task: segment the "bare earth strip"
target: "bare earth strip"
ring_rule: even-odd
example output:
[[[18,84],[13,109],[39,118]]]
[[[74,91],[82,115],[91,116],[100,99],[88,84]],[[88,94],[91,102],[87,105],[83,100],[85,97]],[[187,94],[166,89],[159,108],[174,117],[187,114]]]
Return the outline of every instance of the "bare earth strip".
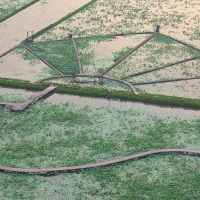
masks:
[[[10,48],[18,44],[26,38],[27,32],[28,31],[32,31],[37,32],[42,29],[53,23],[66,15],[71,12],[72,12],[87,3],[89,0],[47,0],[43,1],[40,1],[32,6],[24,10],[12,17],[0,24],[0,54],[4,52]]]
[[[56,87],[52,86],[50,86],[44,90],[40,92],[38,92],[33,95],[26,101],[22,103],[16,103],[4,102],[0,102],[0,105],[5,106],[10,106],[10,110],[15,111],[21,111],[25,110],[28,106],[41,98],[45,96],[49,93],[53,91],[53,89],[54,91]]]

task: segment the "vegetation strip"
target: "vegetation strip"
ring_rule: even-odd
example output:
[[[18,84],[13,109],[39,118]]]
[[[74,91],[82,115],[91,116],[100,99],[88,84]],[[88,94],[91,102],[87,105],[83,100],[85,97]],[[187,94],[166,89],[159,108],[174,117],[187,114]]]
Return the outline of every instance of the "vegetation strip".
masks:
[[[42,98],[47,95],[51,92],[57,88],[53,86],[50,86],[44,90],[33,95],[25,102],[21,103],[16,104],[18,103],[1,102],[0,101],[0,105],[5,106],[9,106],[11,111],[22,111],[26,109],[29,105]]]
[[[195,50],[200,51],[200,49],[193,46],[187,43],[180,40],[174,38],[170,36],[160,33],[159,34],[161,35],[169,38],[177,42],[182,44]]]
[[[105,75],[107,73],[119,64],[134,52],[140,48],[152,39],[153,39],[153,37],[159,33],[156,32],[154,33],[147,38],[143,41],[137,45],[137,46],[132,49],[126,54],[117,61],[114,63],[104,71],[99,75]]]
[[[15,173],[34,174],[44,175],[49,174],[54,174],[60,172],[74,172],[78,170],[90,169],[91,168],[98,167],[102,167],[123,162],[135,159],[146,157],[154,154],[173,153],[187,154],[199,156],[200,155],[200,151],[199,150],[181,149],[162,149],[158,150],[153,150],[145,152],[132,155],[116,159],[111,160],[109,161],[101,162],[93,164],[89,164],[77,166],[67,167],[39,169],[32,169],[14,168],[10,167],[0,166],[0,171],[4,172]]]
[[[152,69],[148,70],[133,74],[130,75],[122,78],[123,79],[125,79],[141,75],[155,71],[166,68],[172,66],[183,63],[194,60],[199,59],[200,57],[198,56],[199,57],[195,57],[187,59],[186,59],[172,63],[167,64],[161,67],[156,67]]]
[[[39,56],[36,52],[32,51],[29,47],[26,46],[28,45],[22,44],[23,47],[35,56],[49,67],[61,75],[65,75],[63,73],[58,70],[52,65],[48,62]]]
[[[100,78],[100,82],[101,81],[104,79],[113,80],[124,84],[130,87],[130,88],[135,94],[139,94],[139,93],[135,87],[135,86],[130,83],[126,81],[115,78],[108,77],[99,75],[82,74],[73,74],[75,75],[71,75],[55,76],[51,77],[42,79],[38,81],[37,82],[49,80],[54,79],[68,77],[73,77],[71,78],[80,77],[95,77]]]
[[[78,52],[78,49],[76,43],[72,37],[71,39],[72,43],[73,43],[76,54],[78,62],[79,68],[79,73],[82,74],[83,74],[83,68],[80,60],[80,56]]]
[[[25,40],[26,41],[30,38],[34,39],[35,38],[39,37],[41,35],[45,32],[53,28],[64,21],[78,13],[90,5],[97,1],[98,0],[91,0],[91,1],[82,6],[76,10],[70,13],[64,17],[52,24],[41,30]]]
[[[141,102],[149,104],[166,106],[175,107],[179,107],[193,109],[200,110],[200,100],[198,99],[194,99],[179,97],[170,96],[154,94],[143,93],[136,95],[131,91],[114,90],[113,89],[109,95],[108,94],[108,90],[104,88],[86,87],[75,85],[58,84],[54,83],[55,86],[57,86],[55,92],[60,93],[69,94],[88,97],[96,97],[101,98],[116,99],[124,101],[139,102]],[[28,81],[21,80],[15,79],[0,78],[0,86],[12,88],[26,89],[33,90],[42,90],[51,85],[52,83],[45,82],[39,83],[32,83]]]
[[[33,1],[25,5],[18,9],[14,12],[6,16],[2,19],[0,20],[0,24],[1,23],[9,18],[13,16],[19,12],[27,8],[28,7],[29,7],[34,4],[38,2],[40,0],[33,0]]]
[[[156,81],[148,82],[134,83],[131,84],[135,85],[147,85],[152,84],[163,83],[170,82],[181,81],[192,80],[196,79],[200,79],[200,77],[193,77],[189,78],[180,78],[174,79],[164,80]]]

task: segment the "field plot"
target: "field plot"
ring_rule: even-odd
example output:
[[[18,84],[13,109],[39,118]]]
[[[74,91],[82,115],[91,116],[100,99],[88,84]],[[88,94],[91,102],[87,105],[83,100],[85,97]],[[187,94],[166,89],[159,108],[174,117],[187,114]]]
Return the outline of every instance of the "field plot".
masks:
[[[16,48],[16,49],[0,59],[0,66],[1,74],[0,76],[6,78],[12,78],[17,79],[28,80],[33,82],[41,78],[50,77],[48,76],[57,75],[59,74],[57,73],[43,63],[36,57],[30,53],[25,49],[21,47]]]
[[[60,0],[43,0],[34,5],[33,9],[26,9],[14,18],[6,19],[7,24],[1,23],[0,28],[4,28],[1,33],[0,52],[0,85],[7,88],[0,88],[0,137],[0,199],[5,200],[9,199],[24,200],[30,199],[43,200],[55,199],[84,200],[126,200],[155,199],[178,200],[187,199],[196,200],[200,199],[200,111],[200,34],[199,30],[200,14],[200,0],[152,0],[148,1],[144,0],[91,0],[72,1]],[[0,9],[1,13],[11,12],[24,4],[22,0],[9,4],[4,0]],[[20,88],[41,91],[49,86],[52,92],[47,95],[47,101],[41,98],[42,93],[13,89]],[[9,106],[16,102],[19,109],[24,101],[30,106],[22,112],[11,112]],[[34,34],[25,40],[26,31],[32,31],[34,26]],[[11,47],[15,44],[19,45],[6,52],[6,47]],[[155,152],[148,155],[143,152]],[[20,21],[20,25],[14,21]]]
[[[108,77],[126,81],[139,88],[140,92],[159,94],[164,94],[161,88],[166,88],[166,84],[170,83],[175,85],[176,91],[170,93],[168,88],[168,95],[176,96],[189,97],[193,95],[194,98],[199,98],[199,78],[200,64],[197,57],[200,57],[200,51],[172,39],[177,38],[195,46],[200,48],[199,39],[199,34],[197,30],[199,16],[194,14],[198,12],[199,4],[196,0],[188,2],[170,0],[170,2],[157,1],[139,2],[134,0],[122,2],[109,0],[108,2],[98,1],[89,6],[74,16],[62,22],[58,25],[45,32],[35,39],[36,43],[40,41],[49,41],[66,40],[68,32],[71,32],[77,45],[84,74],[93,75],[103,74]],[[111,70],[105,71],[133,48],[145,39],[150,33],[154,32],[157,24],[161,26],[160,32],[166,35],[158,34],[147,43],[124,60]],[[130,87],[118,87],[121,83],[112,84],[113,80],[105,80],[101,86],[98,85],[98,78],[84,77],[77,77],[78,81],[74,81],[75,84],[92,84],[96,87],[103,87],[108,88],[108,84],[112,89],[125,89]],[[137,86],[141,83],[152,82],[163,81],[165,83],[157,83],[145,86]],[[182,87],[177,86],[176,81],[182,81],[181,84],[187,86],[187,93],[183,91]],[[70,78],[66,78],[65,83],[74,82]],[[148,73],[148,71],[155,69],[155,71]],[[141,71],[146,73],[140,75]],[[63,78],[58,82],[63,82]]]
[[[5,0],[1,0],[0,5],[0,22],[7,17],[13,14],[18,10],[23,7],[30,4],[31,3],[38,2],[35,0],[19,0],[15,1]]]
[[[6,108],[0,108],[1,118],[1,158],[0,165],[15,167],[37,168],[71,166],[99,162],[150,150],[152,149],[171,148],[177,148],[198,149],[200,140],[199,135],[199,120],[198,118],[175,114],[158,115],[160,113],[151,113],[144,109],[132,108],[122,108],[92,105],[60,104],[39,103],[31,106],[24,114],[7,112]],[[9,188],[5,189],[6,186],[3,180],[7,179],[6,184],[11,187],[10,178],[13,178],[19,184],[21,179],[30,181],[24,187],[23,194],[20,189],[17,193],[23,199],[37,191],[37,198],[45,199],[51,192],[47,187],[52,188],[57,191],[57,195],[70,195],[63,191],[63,187],[64,180],[75,178],[74,185],[84,182],[90,177],[96,184],[92,187],[90,181],[85,183],[88,188],[84,193],[82,187],[77,185],[78,191],[72,191],[71,195],[78,198],[81,193],[104,199],[104,196],[115,195],[111,198],[118,199],[132,195],[139,197],[143,196],[142,188],[146,187],[147,193],[145,194],[154,197],[156,191],[160,189],[162,185],[166,185],[167,187],[164,193],[156,194],[162,197],[167,197],[168,190],[175,190],[177,186],[177,182],[188,190],[182,190],[175,195],[189,195],[194,198],[199,195],[198,190],[194,189],[198,187],[200,162],[198,157],[193,157],[186,155],[179,155],[173,154],[164,156],[157,155],[134,161],[130,161],[124,164],[103,168],[99,168],[81,172],[81,174],[64,174],[59,176],[58,185],[43,178],[35,177],[29,177],[21,175],[2,175],[1,184],[1,191],[0,195],[5,196],[13,195]],[[1,94],[0,101],[10,101],[15,102],[24,101],[25,97],[15,95]],[[106,191],[102,190],[103,186],[107,181]],[[92,188],[99,191],[99,192],[92,193]],[[151,173],[147,176],[143,177],[145,173]],[[32,187],[34,179],[37,183]],[[187,185],[193,181],[192,187]],[[132,187],[137,188],[133,190],[129,191]],[[170,183],[176,184],[172,187]],[[184,176],[185,172],[189,176]],[[124,192],[120,193],[124,188]],[[130,181],[131,184],[126,184]],[[64,187],[69,187],[68,184]],[[140,186],[144,183],[143,187]]]
[[[27,46],[41,57],[43,58],[54,66],[56,69],[65,74],[77,74],[79,73],[78,64],[74,48],[73,43],[69,40],[65,40],[67,41],[55,41],[42,43],[38,43],[28,44]]]
[[[200,51],[184,44],[182,44],[168,37],[161,34],[157,33],[150,41],[142,46],[136,51],[131,54],[120,63],[109,70],[110,66],[114,65],[124,56],[135,47],[151,36],[150,34],[140,34],[138,35],[132,34],[124,36],[103,36],[84,38],[75,38],[79,53],[83,69],[84,77],[77,76],[75,81],[73,77],[69,77],[58,79],[55,81],[61,83],[89,84],[98,87],[102,87],[112,89],[119,89],[126,90],[130,88],[125,85],[123,88],[123,83],[116,83],[122,80],[132,84],[139,88],[140,92],[148,92],[156,94],[164,94],[161,88],[169,82],[173,82],[182,81],[182,84],[187,84],[187,93],[183,92],[182,87],[176,87],[176,92],[169,93],[170,89],[167,90],[169,95],[189,97],[193,94],[193,98],[199,98],[199,89],[200,65],[199,59],[200,57]],[[111,79],[117,79],[115,80],[103,80],[102,85],[98,85],[98,77],[91,77],[94,75],[104,75]],[[152,86],[148,87],[142,87],[137,85],[144,84],[143,83],[153,85],[154,90],[150,89]],[[66,38],[58,42],[64,44],[66,40],[70,40]],[[47,42],[36,42],[35,44],[46,44]],[[52,78],[51,82],[55,82]],[[196,78],[196,82],[192,80]],[[158,81],[159,85],[155,85]],[[65,73],[66,75],[71,73]]]
[[[106,69],[107,67],[115,62],[129,50],[130,48],[135,46],[144,39],[146,35],[131,35],[123,37],[121,36],[115,37],[116,36],[110,37],[94,37],[86,39],[75,39],[79,48],[79,52],[81,57],[81,61],[83,64],[83,69],[85,74],[92,74],[94,75],[100,73]]]
[[[139,32],[151,31],[156,25],[160,25],[163,32],[176,38],[181,39],[198,47],[200,47],[200,43],[199,24],[200,16],[198,15],[200,6],[200,2],[196,0],[187,1],[177,0],[162,1],[158,0],[145,1],[127,0],[123,1],[117,0],[111,0],[107,1],[99,0],[94,3],[79,13],[49,31],[38,39],[46,40],[47,39],[63,39],[67,32],[71,32],[75,35],[80,36],[111,34],[116,33]]]

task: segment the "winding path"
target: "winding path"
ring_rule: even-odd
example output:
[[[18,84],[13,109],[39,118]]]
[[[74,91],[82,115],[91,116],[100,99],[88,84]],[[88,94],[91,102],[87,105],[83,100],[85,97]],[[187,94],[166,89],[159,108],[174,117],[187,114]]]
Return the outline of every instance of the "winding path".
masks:
[[[154,154],[173,153],[188,154],[193,155],[200,156],[200,152],[199,150],[179,149],[161,149],[159,150],[153,150],[136,154],[128,156],[115,159],[109,161],[101,162],[93,164],[89,164],[77,166],[65,167],[56,168],[32,169],[14,168],[10,167],[0,166],[0,171],[5,172],[19,173],[30,174],[38,174],[42,175],[53,174],[60,172],[73,172],[79,170],[87,169],[97,167],[102,167],[106,166],[123,162],[135,159],[146,157]]]
[[[0,101],[0,105],[5,106],[9,106],[11,111],[21,111],[25,110],[28,106],[41,98],[45,96],[54,90],[55,90],[56,87],[52,86],[50,86],[44,90],[40,92],[38,92],[31,96],[26,102],[20,103],[16,104],[18,103],[1,102]]]
[[[135,86],[128,82],[120,79],[107,77],[106,76],[98,75],[82,74],[73,74],[75,75],[70,75],[54,76],[50,77],[42,79],[41,79],[35,82],[39,82],[48,80],[61,78],[68,77],[74,77],[72,78],[79,77],[96,77],[102,79],[100,80],[104,79],[113,80],[124,84],[130,87],[130,88],[135,94],[139,94],[139,93],[136,88]]]

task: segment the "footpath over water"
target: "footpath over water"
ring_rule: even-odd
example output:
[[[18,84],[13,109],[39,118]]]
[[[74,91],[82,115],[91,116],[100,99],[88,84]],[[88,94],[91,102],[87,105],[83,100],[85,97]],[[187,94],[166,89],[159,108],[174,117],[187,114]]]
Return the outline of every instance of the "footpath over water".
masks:
[[[0,54],[4,52],[10,48],[18,44],[25,39],[27,35],[27,31],[32,31],[33,29],[35,33],[53,23],[61,18],[77,9],[90,1],[88,0],[42,0],[33,5],[18,13],[12,17],[1,23],[0,24]]]

